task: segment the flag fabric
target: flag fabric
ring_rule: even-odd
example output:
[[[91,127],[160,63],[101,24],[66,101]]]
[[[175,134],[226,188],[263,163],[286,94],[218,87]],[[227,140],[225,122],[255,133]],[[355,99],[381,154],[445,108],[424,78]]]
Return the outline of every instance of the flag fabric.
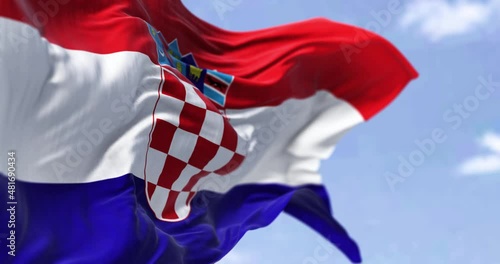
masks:
[[[7,161],[0,163],[2,207],[0,230],[2,245],[0,263],[215,263],[231,250],[247,231],[269,225],[282,211],[290,214],[317,231],[336,246],[354,263],[362,262],[358,246],[332,215],[328,196],[318,172],[320,161],[330,157],[339,138],[354,126],[369,119],[389,104],[417,73],[400,52],[384,38],[362,29],[320,18],[249,32],[234,32],[221,29],[201,20],[188,11],[179,0],[115,0],[111,1],[57,0],[5,0],[0,3],[0,146]]]

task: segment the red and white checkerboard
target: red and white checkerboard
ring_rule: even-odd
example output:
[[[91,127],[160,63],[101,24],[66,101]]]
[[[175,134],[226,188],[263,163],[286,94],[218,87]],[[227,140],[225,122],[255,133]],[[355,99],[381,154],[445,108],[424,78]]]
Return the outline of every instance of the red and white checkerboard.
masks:
[[[179,221],[185,219],[190,213],[190,203],[196,192],[195,186],[202,178],[212,174],[222,176],[234,171],[244,160],[245,152],[245,142],[238,135],[226,118],[219,111],[212,102],[208,99],[184,77],[171,68],[165,66],[163,70],[164,80],[154,112],[154,125],[150,135],[149,148],[146,155],[145,175],[146,187],[149,203],[157,218],[167,221]]]

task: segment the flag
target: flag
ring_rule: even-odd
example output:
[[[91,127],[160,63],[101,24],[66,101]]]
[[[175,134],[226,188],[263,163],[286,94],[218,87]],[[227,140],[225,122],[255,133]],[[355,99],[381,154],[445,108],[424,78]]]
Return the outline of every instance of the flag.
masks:
[[[387,40],[366,30],[320,18],[249,32],[232,32],[213,26],[190,13],[179,0],[120,0],[108,1],[60,0],[9,0],[0,2],[0,144],[5,161],[0,163],[2,193],[0,234],[4,235],[0,263],[215,263],[231,250],[247,231],[267,226],[282,212],[286,212],[314,229],[335,245],[354,263],[362,262],[358,246],[332,214],[328,196],[318,171],[320,162],[331,155],[336,143],[350,128],[369,119],[388,105],[417,74],[401,53]]]

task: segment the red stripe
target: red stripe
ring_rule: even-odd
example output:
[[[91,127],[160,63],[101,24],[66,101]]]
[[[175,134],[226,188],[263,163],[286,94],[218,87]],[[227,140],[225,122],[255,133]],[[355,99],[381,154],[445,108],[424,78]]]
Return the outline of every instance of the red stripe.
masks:
[[[263,106],[273,106],[278,105],[291,98],[307,98],[322,89],[352,104],[367,120],[381,110],[395,98],[411,79],[416,78],[418,74],[401,53],[390,43],[381,37],[362,29],[330,21],[326,19],[316,19],[265,29],[247,32],[231,32],[213,26],[201,20],[188,11],[179,0],[170,0],[168,10],[157,0],[148,0],[153,24],[163,33],[168,42],[177,37],[182,53],[192,52],[200,67],[212,69],[235,76],[234,82],[228,90],[225,107],[235,109]]]
[[[120,0],[113,1],[57,0],[59,10],[52,16],[38,4],[38,0],[4,1],[0,3],[0,15],[23,21],[36,26],[49,41],[70,49],[79,49],[99,53],[108,53],[120,51],[138,51],[146,54],[156,61],[156,48],[143,20],[147,20],[164,34],[167,41],[178,39],[182,54],[192,53],[201,67],[218,70],[235,76],[234,82],[228,90],[225,107],[236,109],[263,106],[275,106],[291,98],[308,98],[320,90],[325,90],[353,105],[367,120],[392,101],[410,80],[417,77],[417,73],[400,52],[389,42],[377,35],[358,28],[321,19],[316,19],[257,31],[236,33],[219,29],[202,21],[190,13],[179,0]],[[24,10],[13,3],[27,3]]]
[[[84,50],[95,53],[104,54],[122,51],[136,51],[149,55],[152,61],[157,62],[156,44],[150,35],[146,24],[149,14],[141,6],[139,1],[128,0],[116,1],[59,0],[23,0],[19,1],[9,0],[1,0],[0,5],[0,16],[9,18],[29,24],[39,29],[40,33],[52,43],[56,44],[68,49]],[[48,2],[56,4],[45,6],[39,3],[48,3]]]

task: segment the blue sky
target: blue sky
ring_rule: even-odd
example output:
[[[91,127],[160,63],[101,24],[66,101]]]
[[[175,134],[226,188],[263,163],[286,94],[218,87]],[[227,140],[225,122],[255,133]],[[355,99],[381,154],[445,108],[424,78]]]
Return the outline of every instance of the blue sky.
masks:
[[[500,171],[500,15],[500,0],[472,1],[420,0],[400,1],[394,0],[352,1],[310,0],[277,0],[261,1],[239,0],[212,0],[208,1],[182,0],[188,8],[203,19],[224,28],[238,31],[256,29],[320,16],[364,27],[375,21],[379,26],[377,32],[392,41],[408,58],[420,73],[420,78],[412,83],[390,106],[372,120],[355,128],[342,139],[334,155],[321,166],[325,184],[330,194],[335,214],[361,246],[366,264],[444,264],[500,264]],[[313,231],[287,215],[282,215],[269,227],[248,233],[228,256],[218,264],[333,263],[343,264],[349,262]],[[435,146],[425,153],[421,162],[409,164],[414,170],[404,175],[398,171],[403,159],[408,161],[419,148],[415,142],[434,142]],[[399,6],[386,22],[377,20],[375,14],[388,9],[389,4]],[[491,91],[476,87],[489,80]],[[439,140],[433,139],[433,133],[440,133]],[[478,95],[476,89],[482,89]]]

